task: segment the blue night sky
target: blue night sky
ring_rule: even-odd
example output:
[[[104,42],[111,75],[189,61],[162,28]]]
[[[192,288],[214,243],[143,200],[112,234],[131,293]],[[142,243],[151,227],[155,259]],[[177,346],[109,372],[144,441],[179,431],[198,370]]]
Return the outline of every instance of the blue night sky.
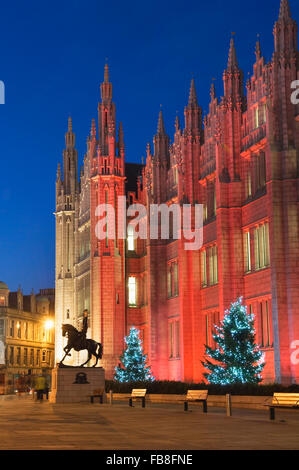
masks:
[[[204,111],[208,108],[211,79],[215,76],[217,96],[222,96],[222,72],[226,66],[231,32],[235,31],[238,59],[245,76],[252,70],[256,34],[260,33],[263,54],[268,62],[273,52],[273,25],[278,16],[279,0],[252,0],[248,2],[237,0],[189,1],[167,0],[102,2],[98,0],[20,1],[1,3],[0,56],[0,78],[6,85],[6,104],[0,106],[0,145],[1,167],[0,202],[1,229],[0,238],[0,280],[6,281],[12,291],[20,284],[26,293],[33,289],[54,286],[54,234],[55,186],[57,163],[61,161],[68,116],[72,116],[80,164],[83,156],[92,118],[96,118],[105,58],[108,58],[118,121],[123,121],[127,161],[140,162],[148,141],[152,142],[161,103],[168,133],[173,136],[175,114],[178,110],[181,122],[193,73],[199,101]],[[290,0],[293,17],[299,21],[299,0]]]

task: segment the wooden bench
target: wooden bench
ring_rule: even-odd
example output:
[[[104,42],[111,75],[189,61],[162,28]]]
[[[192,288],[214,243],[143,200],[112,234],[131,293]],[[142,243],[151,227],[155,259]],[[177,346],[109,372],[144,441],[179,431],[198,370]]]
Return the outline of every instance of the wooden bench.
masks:
[[[99,398],[99,403],[102,404],[103,404],[104,389],[98,389],[96,391],[95,389],[92,395],[89,395],[90,399],[90,402],[93,403],[95,398]]]
[[[131,395],[129,399],[129,406],[132,407],[133,405],[133,399],[141,399],[142,401],[142,407],[145,408],[145,399],[147,391],[147,389],[133,389],[131,393]]]
[[[208,391],[206,390],[188,390],[187,393],[184,403],[184,411],[188,411],[188,406],[189,402],[202,402],[203,404],[203,412],[207,414],[207,405]]]
[[[295,409],[299,410],[299,393],[274,393],[273,396],[272,402],[271,404],[267,404],[265,405],[269,407],[270,415],[270,420],[275,420],[275,408],[290,409]]]

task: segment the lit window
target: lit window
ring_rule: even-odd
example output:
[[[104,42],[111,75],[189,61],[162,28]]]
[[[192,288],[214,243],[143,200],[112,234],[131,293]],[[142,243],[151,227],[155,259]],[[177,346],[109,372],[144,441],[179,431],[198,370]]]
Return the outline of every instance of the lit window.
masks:
[[[17,356],[16,361],[17,365],[21,365],[21,349],[19,346],[17,349]]]
[[[34,351],[32,348],[30,351],[30,365],[34,365]]]
[[[178,264],[177,260],[172,262],[168,263],[167,270],[167,278],[168,294],[168,298],[170,298],[175,297],[179,295],[179,279]]]
[[[36,359],[36,365],[39,365],[40,363],[40,350],[37,350]]]
[[[250,233],[249,231],[245,233],[244,234],[244,251],[245,269],[245,273],[249,273],[251,270],[251,260],[250,241]]]
[[[218,283],[218,264],[217,245],[210,247],[208,251],[209,261],[209,285],[214,285]]]
[[[206,261],[206,250],[203,250],[201,253],[201,283],[202,287],[206,287],[207,285],[207,278]]]
[[[248,198],[252,196],[252,181],[251,174],[251,170],[249,167],[247,175],[247,196]]]
[[[14,363],[14,347],[10,347],[10,356],[9,361],[12,366]]]
[[[272,346],[271,335],[271,322],[269,302],[270,301],[266,300],[268,301],[260,302],[260,337],[261,347],[270,347]]]
[[[135,251],[135,243],[134,234],[134,230],[132,225],[128,225],[128,236],[127,241],[128,251]]]
[[[169,357],[172,358],[173,358],[174,343],[173,326],[173,322],[171,322],[169,326],[169,338],[170,346]]]
[[[23,359],[24,365],[27,365],[28,357],[28,349],[26,348],[24,348],[24,357]]]
[[[254,233],[254,242],[255,264],[255,270],[262,269],[270,265],[269,238],[269,223],[265,223],[255,228]]]
[[[255,127],[258,128],[259,126],[259,110],[257,106],[255,109]]]
[[[14,320],[12,320],[10,326],[10,336],[13,337],[14,337]]]
[[[264,104],[263,109],[263,120],[265,124],[267,120],[267,111],[266,104]]]
[[[174,173],[174,184],[177,185],[178,181],[178,171],[177,167],[174,167],[173,171]]]
[[[129,305],[131,306],[135,306],[136,304],[137,297],[136,296],[137,291],[136,286],[136,278],[134,277],[129,277],[128,283],[129,297]]]
[[[0,306],[5,306],[5,297],[4,296],[0,296]]]
[[[203,206],[203,221],[207,221],[208,217],[208,208],[206,203],[204,203]]]
[[[214,245],[206,249],[201,252],[201,286],[203,287],[212,286],[218,284],[218,258],[217,247],[218,246]]]
[[[169,357],[170,359],[177,358],[177,360],[180,356],[180,344],[179,346],[180,338],[180,325],[179,321],[171,321],[169,324]]]

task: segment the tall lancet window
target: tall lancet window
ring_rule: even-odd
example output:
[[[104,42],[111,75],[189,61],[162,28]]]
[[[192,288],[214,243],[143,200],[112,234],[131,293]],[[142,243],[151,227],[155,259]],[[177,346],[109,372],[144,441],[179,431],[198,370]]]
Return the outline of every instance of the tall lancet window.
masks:
[[[137,294],[136,281],[136,277],[129,277],[128,282],[128,294],[129,306],[136,306],[137,300]]]
[[[127,234],[128,232],[127,241],[127,245],[128,251],[135,251],[135,247],[134,232],[133,226],[129,224]]]

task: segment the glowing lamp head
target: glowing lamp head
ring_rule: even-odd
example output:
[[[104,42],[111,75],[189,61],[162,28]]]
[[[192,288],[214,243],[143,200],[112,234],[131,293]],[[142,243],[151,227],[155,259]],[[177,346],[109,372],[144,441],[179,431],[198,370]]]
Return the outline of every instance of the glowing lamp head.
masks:
[[[47,320],[46,320],[45,324],[45,328],[48,330],[52,329],[54,327],[54,323],[53,320],[49,320],[51,319]]]

